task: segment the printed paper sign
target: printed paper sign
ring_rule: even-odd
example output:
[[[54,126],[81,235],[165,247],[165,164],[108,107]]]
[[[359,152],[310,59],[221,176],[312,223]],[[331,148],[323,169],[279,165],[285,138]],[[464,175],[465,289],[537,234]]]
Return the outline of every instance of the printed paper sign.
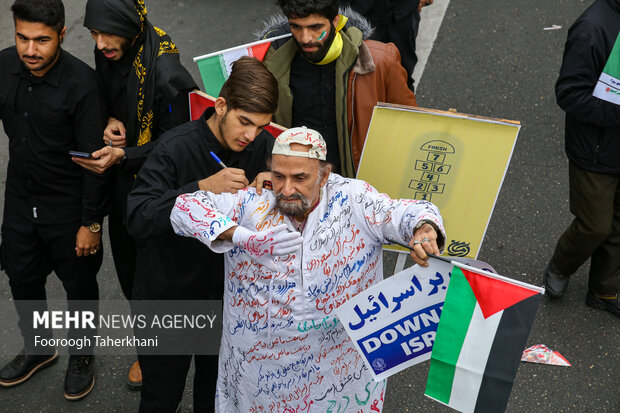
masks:
[[[430,201],[439,207],[449,234],[444,255],[477,258],[506,170],[510,160],[520,126],[518,122],[492,119],[456,113],[384,104],[375,107],[357,176],[393,198],[417,199]],[[397,246],[386,246],[387,250],[403,250]]]
[[[337,315],[357,349],[363,357],[367,366],[377,381],[384,379],[400,371],[430,358],[435,336],[452,270],[452,263],[432,259],[428,268],[415,265],[363,291],[340,306],[337,311]],[[489,271],[495,272],[492,267],[481,261],[462,258],[457,261]]]
[[[620,33],[619,33],[605,66],[594,89],[593,95],[598,98],[620,106]]]

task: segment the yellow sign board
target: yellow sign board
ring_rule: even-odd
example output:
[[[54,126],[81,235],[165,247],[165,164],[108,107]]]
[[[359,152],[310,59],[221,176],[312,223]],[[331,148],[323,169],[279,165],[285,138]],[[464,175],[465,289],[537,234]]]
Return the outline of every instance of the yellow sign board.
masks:
[[[381,192],[388,194],[392,198],[400,198],[426,200],[433,202],[441,210],[448,238],[443,255],[476,258],[478,254],[515,145],[520,126],[519,122],[404,106],[382,104],[375,107],[356,178],[367,181]],[[398,251],[403,248],[389,245],[387,249]]]

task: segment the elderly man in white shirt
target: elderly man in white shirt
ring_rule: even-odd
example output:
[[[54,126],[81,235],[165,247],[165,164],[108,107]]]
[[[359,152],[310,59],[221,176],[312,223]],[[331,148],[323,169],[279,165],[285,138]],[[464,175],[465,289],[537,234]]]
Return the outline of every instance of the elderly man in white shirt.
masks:
[[[179,196],[171,215],[172,226],[179,235],[196,238],[215,251],[224,253],[226,262],[223,329],[219,363],[216,410],[220,412],[308,412],[337,410],[361,412],[382,411],[386,381],[375,382],[334,313],[335,309],[351,297],[383,279],[382,245],[394,241],[412,246],[411,256],[416,263],[427,267],[428,254],[439,254],[446,238],[439,210],[430,202],[404,199],[393,200],[364,181],[346,178],[330,172],[324,140],[318,132],[302,127],[287,130],[277,138],[272,152],[271,169],[272,190],[248,188],[233,194],[216,194],[200,191]]]

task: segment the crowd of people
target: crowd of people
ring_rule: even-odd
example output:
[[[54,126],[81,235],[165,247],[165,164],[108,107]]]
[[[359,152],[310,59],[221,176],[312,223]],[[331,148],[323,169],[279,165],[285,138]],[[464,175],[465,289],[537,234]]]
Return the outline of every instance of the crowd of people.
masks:
[[[279,0],[282,15],[267,22],[259,35],[264,39],[290,33],[292,37],[272,42],[263,61],[247,56],[236,61],[213,106],[194,121],[189,121],[188,94],[199,87],[179,59],[179,51],[169,35],[149,22],[144,0],[87,0],[83,25],[95,43],[94,70],[61,47],[66,30],[62,0],[16,0],[11,7],[15,24],[15,45],[0,52],[0,116],[10,143],[0,257],[16,306],[25,348],[0,370],[0,387],[18,386],[59,358],[57,348],[34,348],[31,307],[20,303],[34,300],[45,310],[45,279],[53,270],[63,283],[69,305],[78,300],[96,303],[100,297],[96,276],[103,262],[102,229],[106,215],[112,255],[120,287],[127,300],[223,300],[223,333],[219,355],[139,355],[128,372],[128,386],[141,391],[140,412],[175,412],[179,407],[192,359],[195,367],[193,394],[195,412],[324,411],[344,401],[357,401],[357,411],[382,411],[386,381],[376,382],[332,311],[348,298],[382,280],[382,244],[393,242],[410,245],[412,260],[426,267],[429,254],[441,254],[446,236],[439,210],[428,201],[389,198],[355,176],[374,107],[379,102],[416,106],[414,90],[415,42],[420,9],[434,1],[397,1]],[[571,33],[558,86],[558,102],[567,112],[567,149],[571,160],[571,189],[581,187],[570,207],[583,212],[561,240],[543,279],[551,296],[560,297],[571,275],[591,254],[594,268],[586,303],[619,315],[618,156],[589,154],[590,135],[602,136],[609,148],[620,125],[619,107],[586,95],[599,75],[620,26],[620,6],[617,0],[597,0],[594,4],[617,23],[609,23],[594,62],[582,62],[590,43],[582,39],[600,34],[582,22]],[[78,352],[70,348],[63,392],[67,400],[80,401],[93,390],[96,374],[93,348]],[[590,216],[604,202],[598,198],[582,203],[594,181],[606,195],[602,215]],[[275,138],[264,129],[272,120],[288,129]],[[573,253],[578,237],[587,237],[591,250]],[[320,328],[302,332],[298,325],[319,319]],[[595,237],[589,223],[601,226]],[[580,119],[580,113],[592,114],[593,119]],[[84,333],[77,328],[69,331],[70,336]]]

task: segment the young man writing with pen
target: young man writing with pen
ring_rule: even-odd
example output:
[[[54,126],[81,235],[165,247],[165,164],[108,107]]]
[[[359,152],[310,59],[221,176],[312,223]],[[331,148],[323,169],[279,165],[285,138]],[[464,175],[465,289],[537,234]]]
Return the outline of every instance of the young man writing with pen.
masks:
[[[206,110],[200,119],[182,125],[167,132],[161,136],[137,176],[135,185],[128,198],[128,229],[138,244],[137,272],[132,297],[139,300],[206,300],[222,298],[224,287],[224,265],[222,256],[208,251],[197,241],[175,236],[170,223],[170,213],[179,194],[200,190],[216,193],[228,192],[234,193],[248,186],[258,173],[266,170],[266,160],[271,153],[274,138],[262,129],[269,124],[277,107],[278,91],[276,80],[260,61],[246,56],[233,64],[231,73],[213,107]],[[143,377],[140,412],[174,412],[182,397],[186,376],[192,357],[180,355],[160,356],[139,356]],[[194,412],[212,412],[214,407],[215,387],[217,376],[217,356],[196,356],[194,360],[196,369],[194,383]]]

